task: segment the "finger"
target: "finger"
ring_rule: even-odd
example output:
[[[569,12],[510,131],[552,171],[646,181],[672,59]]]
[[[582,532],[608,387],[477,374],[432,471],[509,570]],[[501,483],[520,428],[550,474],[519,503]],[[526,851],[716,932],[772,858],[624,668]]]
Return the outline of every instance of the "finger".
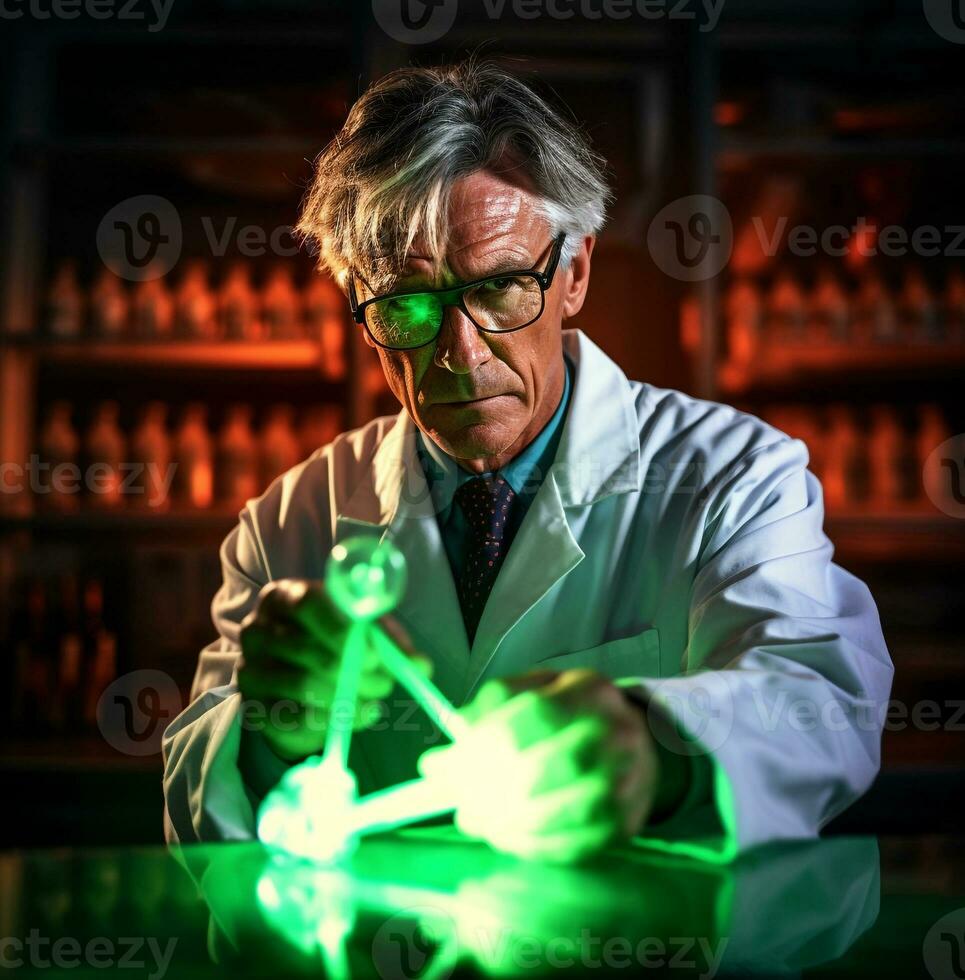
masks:
[[[558,732],[527,748],[521,755],[521,766],[530,774],[533,792],[548,792],[571,782],[590,770],[608,769],[605,762],[608,730],[605,721],[591,716],[570,723]]]
[[[319,670],[331,674],[337,663],[337,655],[332,649],[310,636],[299,627],[287,627],[283,630],[267,631],[257,624],[243,633],[241,639],[242,650],[247,661],[254,664],[266,659],[285,662],[309,671]]]
[[[282,661],[268,660],[255,665],[246,665],[239,673],[239,686],[246,698],[252,700],[289,700],[302,705],[330,706],[334,693],[334,684],[330,678],[309,674]]]
[[[348,629],[348,622],[329,597],[323,584],[317,581],[297,579],[279,579],[267,584],[259,595],[256,622],[268,624],[281,622],[299,625],[317,640],[337,648],[341,646],[342,638]]]

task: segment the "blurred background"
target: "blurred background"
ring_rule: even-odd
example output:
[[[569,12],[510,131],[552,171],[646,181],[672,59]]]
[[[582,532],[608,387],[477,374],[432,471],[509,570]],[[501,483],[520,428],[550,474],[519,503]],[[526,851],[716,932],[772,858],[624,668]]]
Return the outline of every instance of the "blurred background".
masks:
[[[838,0],[540,3],[486,0],[416,7],[434,18],[422,32],[400,20],[399,5],[301,0],[91,4],[8,3],[0,20],[0,463],[0,770],[17,803],[5,813],[5,845],[147,842],[161,839],[160,731],[186,701],[198,652],[213,636],[208,607],[220,580],[218,546],[246,499],[337,432],[398,408],[383,386],[377,360],[348,322],[346,302],[290,235],[311,163],[369,81],[396,67],[479,55],[507,63],[579,117],[610,164],[617,200],[596,252],[590,297],[577,322],[631,377],[737,405],[806,440],[826,493],[827,524],[838,562],[868,581],[877,599],[897,672],[877,786],[832,830],[907,833],[960,829],[965,767],[965,659],[962,640],[965,492],[959,434],[965,431],[965,204],[960,176],[965,156],[965,19],[952,3]]]

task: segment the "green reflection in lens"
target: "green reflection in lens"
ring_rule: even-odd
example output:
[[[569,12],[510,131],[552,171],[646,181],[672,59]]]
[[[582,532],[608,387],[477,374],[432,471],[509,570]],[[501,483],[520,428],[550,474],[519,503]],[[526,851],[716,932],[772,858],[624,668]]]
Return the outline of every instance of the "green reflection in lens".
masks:
[[[441,300],[436,296],[426,293],[416,293],[389,298],[374,304],[368,310],[368,323],[380,342],[396,347],[419,346],[432,338],[441,322]]]

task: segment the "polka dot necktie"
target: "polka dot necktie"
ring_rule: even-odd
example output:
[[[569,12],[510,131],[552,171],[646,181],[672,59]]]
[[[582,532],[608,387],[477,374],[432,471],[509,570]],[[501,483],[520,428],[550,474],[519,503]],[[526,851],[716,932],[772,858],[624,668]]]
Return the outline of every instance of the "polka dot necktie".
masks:
[[[516,495],[506,480],[500,477],[493,478],[477,477],[466,482],[455,492],[454,499],[465,516],[469,529],[465,559],[458,587],[458,594],[463,618],[470,644],[472,644],[485,605],[511,541],[507,532]]]

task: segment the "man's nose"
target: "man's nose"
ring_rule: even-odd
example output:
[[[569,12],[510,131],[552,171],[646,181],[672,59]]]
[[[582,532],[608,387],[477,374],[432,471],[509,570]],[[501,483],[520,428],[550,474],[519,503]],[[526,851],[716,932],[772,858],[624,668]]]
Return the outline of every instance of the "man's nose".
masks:
[[[445,310],[444,319],[436,345],[434,360],[436,365],[455,374],[470,374],[479,366],[493,357],[492,353],[475,324],[457,307],[450,307]]]

